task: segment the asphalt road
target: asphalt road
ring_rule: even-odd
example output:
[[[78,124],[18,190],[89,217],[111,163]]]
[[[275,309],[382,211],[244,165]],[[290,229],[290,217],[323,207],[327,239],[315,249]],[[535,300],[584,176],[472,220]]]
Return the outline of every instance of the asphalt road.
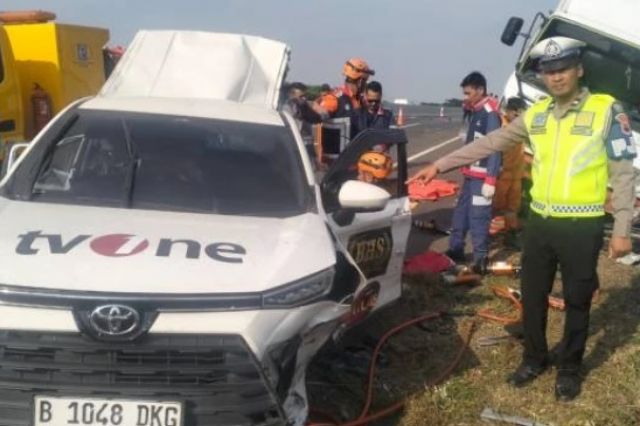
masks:
[[[462,145],[458,136],[463,126],[460,112],[456,110],[444,109],[444,117],[440,117],[438,109],[426,108],[422,110],[416,109],[405,112],[406,123],[405,128],[409,140],[408,151],[410,175],[418,171],[420,167],[456,149]],[[422,202],[414,212],[414,219],[425,220],[435,219],[437,225],[443,229],[448,229],[451,225],[451,217],[456,198],[450,197],[433,202]],[[417,254],[429,249],[444,252],[448,246],[448,237],[421,230],[414,227],[410,236],[407,249],[407,257]],[[440,178],[459,182],[461,179],[459,171],[454,171],[442,175]]]

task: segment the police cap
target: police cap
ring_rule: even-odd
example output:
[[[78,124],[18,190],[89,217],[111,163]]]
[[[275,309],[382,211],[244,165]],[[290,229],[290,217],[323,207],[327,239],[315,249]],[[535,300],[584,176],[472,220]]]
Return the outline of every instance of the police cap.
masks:
[[[566,37],[556,36],[538,42],[533,48],[530,56],[534,59],[538,59],[539,69],[543,72],[548,72],[555,71],[571,67],[580,64],[581,58],[582,48],[586,46],[584,42]]]

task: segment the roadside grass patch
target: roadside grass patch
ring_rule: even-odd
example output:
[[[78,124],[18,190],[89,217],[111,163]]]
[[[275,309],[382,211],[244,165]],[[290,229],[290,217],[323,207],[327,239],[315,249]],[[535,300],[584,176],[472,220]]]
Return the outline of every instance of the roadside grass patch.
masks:
[[[400,400],[406,399],[405,409],[395,416],[370,424],[377,425],[430,426],[508,424],[483,422],[480,417],[482,410],[488,407],[501,414],[527,418],[548,426],[640,426],[640,270],[617,264],[602,256],[599,268],[601,294],[592,309],[590,335],[584,361],[585,378],[582,393],[575,402],[558,404],[554,399],[555,368],[550,369],[530,385],[521,389],[513,389],[505,383],[505,377],[519,365],[522,352],[521,341],[510,338],[492,346],[479,346],[480,337],[507,335],[503,325],[469,316],[480,309],[490,308],[498,313],[511,314],[511,303],[492,294],[490,285],[506,285],[519,289],[519,280],[507,277],[488,277],[478,286],[453,286],[445,284],[435,276],[406,277],[403,297],[400,302],[382,311],[349,332],[336,344],[324,349],[317,359],[378,338],[390,328],[418,315],[439,310],[454,313],[440,319],[414,327],[391,339],[383,351],[384,362],[379,363],[374,386],[373,412]],[[320,363],[314,362],[309,374],[311,405],[324,411],[337,414],[338,420],[345,421],[357,417],[364,402],[364,374],[368,361],[364,358],[356,365],[361,371],[350,368],[337,368],[333,373]],[[466,338],[470,322],[478,320],[478,326],[467,351],[458,366],[446,381],[434,387],[425,386],[449,365]],[[552,349],[562,336],[564,313],[550,310],[548,326],[549,345]],[[554,295],[561,296],[560,281],[554,287]],[[510,326],[507,331],[518,334],[518,326]]]

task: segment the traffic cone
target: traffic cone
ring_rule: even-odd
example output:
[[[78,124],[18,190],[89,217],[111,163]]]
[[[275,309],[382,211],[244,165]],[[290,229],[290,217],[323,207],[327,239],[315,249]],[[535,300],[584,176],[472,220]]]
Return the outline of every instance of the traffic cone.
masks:
[[[405,124],[405,120],[403,110],[403,108],[399,108],[396,124],[399,127],[403,127]]]

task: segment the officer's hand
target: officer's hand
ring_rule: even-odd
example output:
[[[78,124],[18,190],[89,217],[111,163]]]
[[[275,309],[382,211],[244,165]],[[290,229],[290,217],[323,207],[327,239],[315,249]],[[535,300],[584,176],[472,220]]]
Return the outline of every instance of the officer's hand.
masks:
[[[626,237],[616,236],[612,236],[610,240],[609,249],[609,258],[614,259],[624,256],[632,251],[632,243],[630,238]]]
[[[435,164],[430,164],[422,169],[416,174],[409,179],[406,183],[408,184],[414,181],[419,180],[425,183],[427,183],[434,179],[438,175],[439,171]]]
[[[490,199],[494,196],[495,192],[495,186],[487,183],[484,183],[481,189],[481,193],[486,199]]]

